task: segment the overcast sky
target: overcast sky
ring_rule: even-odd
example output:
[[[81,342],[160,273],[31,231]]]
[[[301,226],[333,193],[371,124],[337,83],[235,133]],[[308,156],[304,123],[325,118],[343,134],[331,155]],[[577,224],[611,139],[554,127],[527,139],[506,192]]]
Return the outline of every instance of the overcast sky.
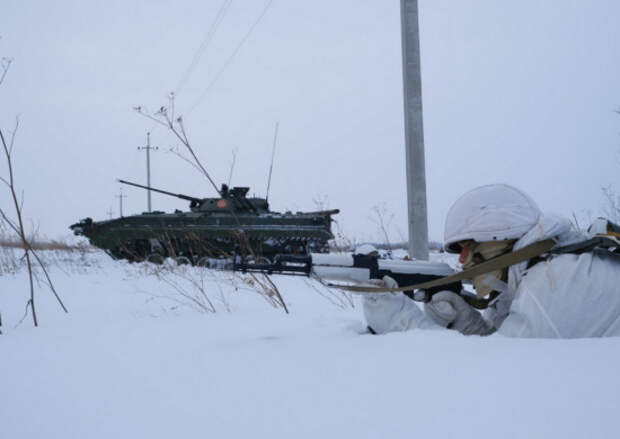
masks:
[[[228,179],[233,150],[238,150],[232,185],[250,186],[256,195],[265,195],[275,121],[280,124],[270,199],[273,210],[312,210],[317,199],[327,199],[329,207],[342,209],[338,218],[345,233],[362,240],[381,239],[371,213],[377,205],[394,217],[389,227],[392,239],[399,240],[407,234],[399,0],[231,0],[194,0],[50,1],[0,0],[0,56],[15,59],[0,91],[0,128],[11,131],[16,114],[21,121],[14,152],[17,182],[25,195],[24,213],[50,238],[67,235],[69,225],[87,216],[103,220],[111,209],[118,217],[118,178],[146,183],[145,154],[136,148],[146,142],[146,132],[152,130],[152,143],[161,149],[152,155],[152,186],[195,196],[216,196],[206,180],[167,149],[179,145],[171,135],[131,109],[139,105],[154,110],[167,103],[167,93],[177,91],[176,112],[184,115],[187,131],[201,159],[218,184]],[[460,194],[479,185],[501,181],[524,189],[546,210],[583,218],[599,214],[604,203],[600,187],[613,184],[620,190],[620,116],[614,112],[620,105],[620,2],[616,0],[420,0],[424,117],[430,238],[442,241],[445,213]],[[146,193],[126,187],[125,214],[146,211]],[[168,211],[187,207],[184,201],[153,195],[154,208]],[[225,12],[211,40],[207,36],[220,11]],[[10,208],[9,193],[0,193],[1,208]],[[6,165],[0,165],[0,175],[6,175]]]

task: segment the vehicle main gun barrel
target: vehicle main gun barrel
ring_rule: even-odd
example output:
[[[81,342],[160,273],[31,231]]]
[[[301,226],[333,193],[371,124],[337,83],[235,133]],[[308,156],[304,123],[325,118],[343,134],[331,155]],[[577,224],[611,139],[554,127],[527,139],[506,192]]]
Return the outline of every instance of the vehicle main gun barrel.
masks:
[[[166,191],[159,189],[154,188],[123,180],[119,178],[118,182],[129,185],[156,192],[186,200],[196,204],[200,204],[203,200],[200,198],[192,197],[187,195],[181,194],[177,194]]]

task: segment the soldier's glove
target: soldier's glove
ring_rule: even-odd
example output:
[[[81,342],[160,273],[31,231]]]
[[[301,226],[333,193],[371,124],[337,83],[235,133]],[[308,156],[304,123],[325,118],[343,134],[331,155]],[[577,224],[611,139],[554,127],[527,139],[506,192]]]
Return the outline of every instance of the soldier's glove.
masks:
[[[368,328],[373,334],[380,334],[397,331],[403,331],[418,327],[420,322],[425,319],[424,313],[416,304],[407,297],[397,292],[392,293],[367,293],[362,295],[363,309]],[[369,283],[382,287],[391,288],[397,288],[398,284],[396,280],[388,276],[384,276],[382,280],[373,280]]]
[[[376,302],[378,300],[384,300],[388,299],[399,293],[377,292],[379,293],[357,292],[353,292],[353,294],[358,294],[366,301]],[[399,286],[395,279],[391,277],[386,275],[381,279],[371,279],[366,282],[374,287],[397,288]]]
[[[454,329],[465,335],[490,335],[496,330],[482,315],[468,304],[457,294],[451,291],[441,291],[433,296],[430,302],[426,303],[424,308],[426,313],[436,324],[450,329]]]

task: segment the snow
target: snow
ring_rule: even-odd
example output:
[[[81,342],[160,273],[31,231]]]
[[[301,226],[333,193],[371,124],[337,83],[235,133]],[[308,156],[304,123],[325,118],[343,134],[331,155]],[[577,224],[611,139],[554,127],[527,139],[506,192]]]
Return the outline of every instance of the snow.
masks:
[[[450,331],[414,331],[377,336],[365,334],[359,304],[352,308],[346,300],[300,278],[274,277],[291,314],[273,306],[238,278],[197,268],[183,268],[193,280],[203,281],[217,312],[204,314],[177,302],[185,303],[171,284],[181,285],[184,276],[166,274],[157,279],[153,265],[119,263],[100,253],[68,256],[46,254],[54,281],[70,312],[65,315],[42,285],[37,291],[40,328],[33,328],[29,318],[16,327],[23,314],[27,291],[25,270],[0,276],[0,309],[3,321],[0,349],[3,359],[0,369],[0,438],[155,438],[236,437],[303,438],[506,437],[550,438],[617,437],[620,402],[620,338],[567,340],[523,339],[465,337]]]

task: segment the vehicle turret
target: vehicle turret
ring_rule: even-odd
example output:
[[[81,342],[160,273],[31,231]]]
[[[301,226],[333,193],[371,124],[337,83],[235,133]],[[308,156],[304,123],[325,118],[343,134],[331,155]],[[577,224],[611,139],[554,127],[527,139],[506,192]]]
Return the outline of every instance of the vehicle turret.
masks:
[[[247,199],[248,187],[236,187],[230,188],[224,183],[220,189],[221,198],[202,198],[194,197],[182,194],[178,194],[159,189],[154,188],[123,180],[117,180],[121,183],[163,194],[190,201],[190,210],[193,212],[202,212],[230,214],[238,212],[243,212],[264,213],[269,212],[269,207],[266,199],[253,197]]]

